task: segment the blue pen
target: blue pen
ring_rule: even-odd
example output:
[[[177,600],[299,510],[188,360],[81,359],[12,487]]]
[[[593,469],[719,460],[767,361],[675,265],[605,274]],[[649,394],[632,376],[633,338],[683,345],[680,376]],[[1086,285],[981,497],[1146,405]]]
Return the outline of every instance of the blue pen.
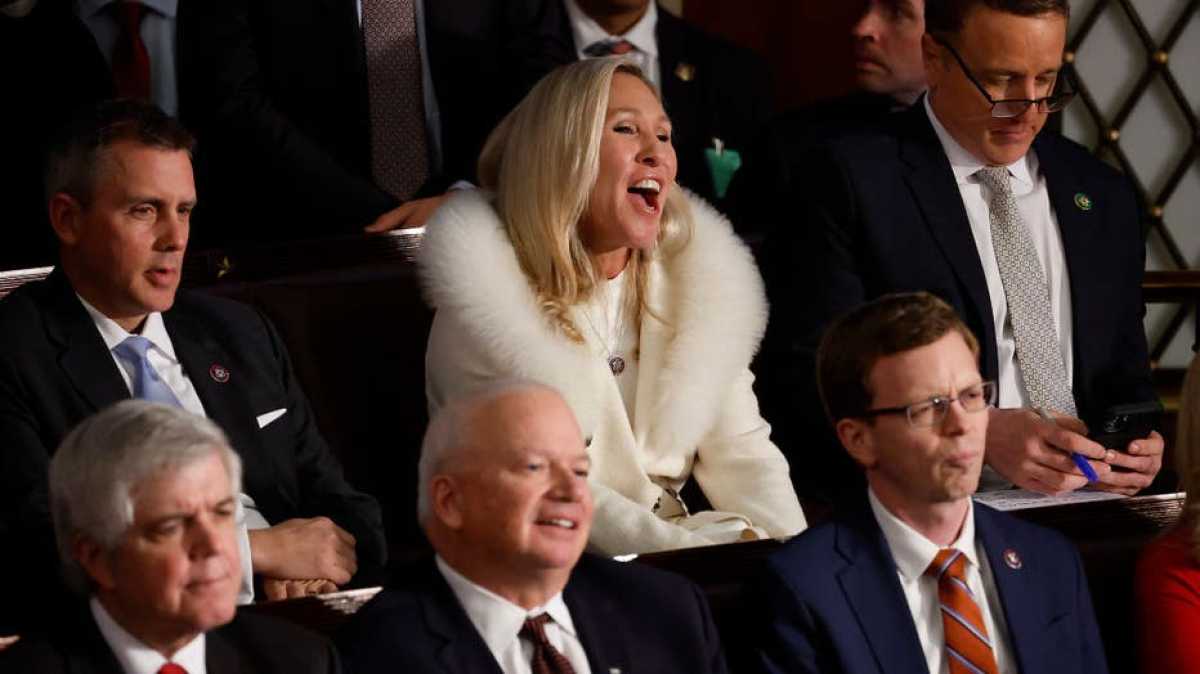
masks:
[[[1099,481],[1099,477],[1086,458],[1078,453],[1070,452],[1071,459],[1087,479],[1089,483],[1095,483]],[[1034,408],[1041,418],[1051,423],[1056,423],[1053,416],[1041,408]]]

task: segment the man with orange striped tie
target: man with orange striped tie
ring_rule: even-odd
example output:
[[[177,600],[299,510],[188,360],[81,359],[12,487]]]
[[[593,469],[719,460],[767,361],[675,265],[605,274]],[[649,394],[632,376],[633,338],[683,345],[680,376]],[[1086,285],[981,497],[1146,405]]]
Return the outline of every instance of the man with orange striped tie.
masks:
[[[977,340],[947,303],[924,292],[887,295],[853,310],[833,323],[824,335],[817,356],[817,381],[825,409],[843,447],[865,471],[868,487],[858,507],[838,512],[832,521],[804,532],[769,559],[752,605],[764,621],[755,632],[758,642],[756,661],[767,673],[925,674],[1059,674],[1107,672],[1106,661],[1078,553],[1062,535],[1016,519],[972,500],[980,476],[990,408],[995,404],[996,385],[979,375]]]

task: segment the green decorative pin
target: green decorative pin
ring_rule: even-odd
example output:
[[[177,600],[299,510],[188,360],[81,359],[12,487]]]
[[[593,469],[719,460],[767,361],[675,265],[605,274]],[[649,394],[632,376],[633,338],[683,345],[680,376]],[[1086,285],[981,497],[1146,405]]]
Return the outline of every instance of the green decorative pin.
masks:
[[[1091,198],[1086,194],[1081,192],[1074,195],[1074,200],[1077,207],[1081,210],[1086,211],[1090,211],[1094,204]]]

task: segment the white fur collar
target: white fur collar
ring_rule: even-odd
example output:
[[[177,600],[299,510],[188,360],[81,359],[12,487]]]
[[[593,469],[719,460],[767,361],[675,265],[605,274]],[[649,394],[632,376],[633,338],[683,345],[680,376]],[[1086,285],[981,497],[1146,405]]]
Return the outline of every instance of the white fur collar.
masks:
[[[767,309],[762,282],[748,249],[735,235],[727,220],[701,199],[688,195],[696,225],[691,241],[674,257],[656,260],[651,269],[649,300],[652,308],[669,321],[666,327],[648,316],[643,322],[643,358],[652,358],[647,341],[661,341],[664,347],[656,364],[643,359],[641,366],[657,368],[652,390],[638,389],[638,444],[663,452],[695,449],[708,429],[707,421],[715,420],[733,379],[748,367],[766,327]],[[507,235],[485,191],[467,190],[456,193],[429,221],[419,259],[426,298],[435,309],[452,307],[481,336],[497,362],[509,365],[511,374],[540,381],[560,389],[587,434],[596,426],[599,402],[613,384],[588,347],[570,342],[548,324],[520,267]]]

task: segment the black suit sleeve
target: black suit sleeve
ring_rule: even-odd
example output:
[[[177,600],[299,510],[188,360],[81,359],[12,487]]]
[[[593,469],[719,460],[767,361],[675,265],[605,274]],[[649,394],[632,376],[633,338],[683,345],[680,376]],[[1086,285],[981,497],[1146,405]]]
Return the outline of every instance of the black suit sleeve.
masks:
[[[836,500],[862,483],[861,473],[841,447],[824,413],[816,381],[816,354],[823,331],[832,319],[864,301],[866,292],[857,257],[860,249],[857,201],[843,166],[827,151],[808,158],[810,167],[796,183],[804,186],[799,206],[787,223],[773,229],[762,251],[763,272],[772,311],[757,368],[761,380],[759,391],[765,417],[773,426],[773,438],[790,462],[793,483],[802,497]]]
[[[817,632],[817,622],[804,601],[795,594],[775,569],[767,567],[748,593],[747,602],[747,614],[760,617],[753,625],[757,641],[753,662],[753,671],[759,674],[814,674],[840,671],[838,667],[821,655],[818,645],[821,640],[814,636]]]
[[[386,546],[380,509],[375,499],[354,489],[344,478],[342,467],[319,431],[310,405],[296,378],[285,345],[269,320],[259,312],[278,363],[283,387],[287,394],[291,433],[294,439],[296,478],[300,493],[300,511],[297,515],[303,517],[327,516],[355,537],[359,572],[354,582],[360,584],[376,582],[371,574],[380,571],[386,562]]]
[[[226,172],[240,172],[258,184],[273,185],[271,191],[258,190],[256,198],[311,205],[306,215],[312,223],[289,223],[293,226],[337,226],[356,231],[399,203],[367,178],[349,169],[278,106],[274,89],[281,87],[267,70],[266,58],[281,58],[281,54],[264,54],[263,43],[270,35],[290,29],[288,22],[270,25],[274,19],[269,10],[251,0],[223,0],[219,2],[186,2],[181,9],[181,23],[186,29],[187,39],[181,41],[181,79],[187,96],[182,105],[185,121],[196,129],[200,138],[199,155],[216,181]],[[327,42],[341,38],[337,24],[316,29],[313,36]],[[336,103],[357,110],[361,101],[343,100]],[[356,77],[357,73],[327,73],[333,79]],[[255,177],[244,169],[250,165],[260,174]],[[312,106],[330,106],[330,102],[312,101]]]

